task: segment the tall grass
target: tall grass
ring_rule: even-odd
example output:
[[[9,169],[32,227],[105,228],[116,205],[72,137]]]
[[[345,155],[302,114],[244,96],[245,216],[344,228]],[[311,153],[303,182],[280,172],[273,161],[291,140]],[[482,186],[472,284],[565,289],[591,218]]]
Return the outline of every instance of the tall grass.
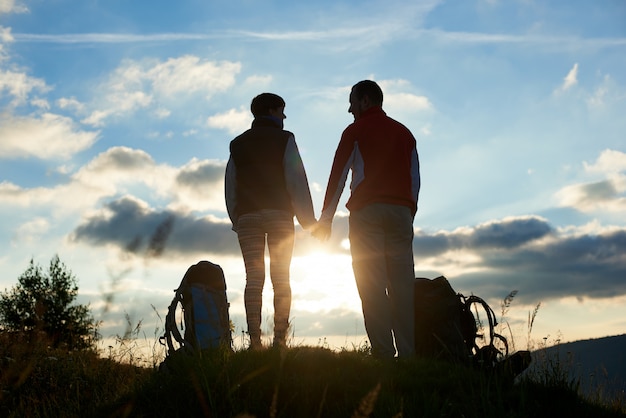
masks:
[[[121,363],[101,357],[95,349],[76,351],[69,351],[59,348],[51,348],[48,339],[42,335],[27,335],[0,333],[0,417],[72,417],[93,416],[101,406],[113,402],[122,394],[134,390],[138,381],[145,379],[151,374],[151,370]]]
[[[156,368],[163,361],[166,356],[166,351],[165,346],[159,343],[159,338],[162,333],[161,328],[157,326],[150,337],[143,331],[143,321],[140,320],[134,324],[129,314],[125,314],[126,325],[124,333],[111,339],[101,341],[96,345],[96,349],[105,357],[118,362],[141,367]],[[159,316],[154,305],[152,307]]]

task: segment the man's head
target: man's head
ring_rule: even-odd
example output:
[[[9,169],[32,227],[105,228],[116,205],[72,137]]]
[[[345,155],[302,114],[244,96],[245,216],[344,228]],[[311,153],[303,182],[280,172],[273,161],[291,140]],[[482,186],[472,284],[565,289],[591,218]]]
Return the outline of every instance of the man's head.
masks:
[[[273,116],[283,120],[286,116],[284,114],[285,101],[278,95],[271,93],[261,93],[252,100],[251,105],[251,111],[255,118],[263,116]]]
[[[362,113],[368,109],[375,106],[382,107],[383,99],[383,92],[376,82],[369,80],[363,80],[353,86],[350,95],[350,106],[348,112],[353,114],[355,120],[359,119]]]

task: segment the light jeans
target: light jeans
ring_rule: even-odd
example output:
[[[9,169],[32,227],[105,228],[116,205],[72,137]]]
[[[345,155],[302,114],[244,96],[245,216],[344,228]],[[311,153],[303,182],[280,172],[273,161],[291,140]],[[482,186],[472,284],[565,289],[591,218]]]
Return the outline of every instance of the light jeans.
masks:
[[[276,210],[262,210],[257,212],[242,215],[238,218],[237,227],[238,238],[244,261],[246,273],[246,284],[244,294],[244,300],[248,330],[251,340],[259,341],[261,334],[261,319],[262,295],[265,279],[265,253],[266,237],[270,260],[270,275],[274,293],[274,340],[284,343],[289,324],[289,319],[291,302],[290,269],[294,243],[294,229],[293,216],[287,212]]]
[[[374,356],[382,358],[393,358],[397,350],[398,357],[414,357],[414,285],[415,277],[412,245],[413,237],[413,217],[410,209],[404,206],[375,203],[350,213],[349,224],[349,235],[355,279],[362,304],[365,326]]]

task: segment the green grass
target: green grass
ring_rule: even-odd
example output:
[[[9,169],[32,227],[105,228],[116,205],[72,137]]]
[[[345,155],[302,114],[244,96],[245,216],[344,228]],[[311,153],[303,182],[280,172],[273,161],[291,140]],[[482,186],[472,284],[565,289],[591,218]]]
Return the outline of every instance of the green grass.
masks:
[[[112,358],[103,358],[92,350],[71,353],[48,349],[44,341],[30,340],[0,334],[0,417],[204,417],[393,417],[612,417],[625,416],[622,403],[599,404],[584,399],[577,394],[576,382],[569,381],[561,371],[543,370],[518,381],[432,360],[378,361],[370,356],[366,346],[335,352],[322,347],[297,347],[281,350],[244,351],[204,353],[202,357],[179,356],[168,360],[166,372],[154,367],[125,364]]]

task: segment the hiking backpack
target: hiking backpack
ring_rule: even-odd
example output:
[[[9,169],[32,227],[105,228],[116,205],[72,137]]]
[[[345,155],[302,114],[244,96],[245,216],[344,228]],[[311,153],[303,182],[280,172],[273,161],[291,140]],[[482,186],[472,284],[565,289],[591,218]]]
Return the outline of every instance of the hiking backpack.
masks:
[[[207,349],[222,347],[232,350],[232,339],[225,279],[223,271],[219,265],[206,261],[201,261],[188,268],[178,288],[174,290],[175,295],[168,309],[165,321],[165,333],[160,339],[161,345],[166,345],[168,357],[178,351],[190,353],[197,353]],[[178,317],[181,321],[180,330],[177,321],[177,315],[179,304],[183,313]]]
[[[497,321],[494,313],[490,306],[481,298],[473,295],[468,297],[454,291],[449,282],[443,275],[434,279],[417,278],[415,285],[415,347],[417,356],[445,359],[473,365],[483,368],[495,368],[499,362],[509,356],[507,339],[494,331]],[[480,310],[484,312],[483,319],[479,314]]]

